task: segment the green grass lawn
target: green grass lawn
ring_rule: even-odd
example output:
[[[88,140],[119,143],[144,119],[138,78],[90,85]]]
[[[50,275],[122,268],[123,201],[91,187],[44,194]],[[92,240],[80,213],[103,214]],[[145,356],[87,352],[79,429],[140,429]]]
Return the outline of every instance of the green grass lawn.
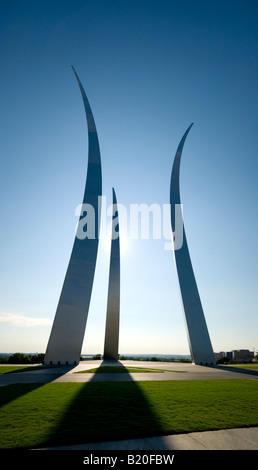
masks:
[[[177,433],[250,426],[258,426],[258,382],[254,380],[225,379],[223,380],[200,380],[120,382],[106,382],[31,384],[16,384],[0,388],[0,448],[20,448],[45,447],[53,445],[65,445],[108,440],[116,440]]]
[[[37,370],[45,368],[44,369],[48,366],[23,366],[25,365],[19,366],[12,366],[6,365],[8,366],[2,365],[0,367],[0,374],[3,374],[17,372],[23,372]]]
[[[142,373],[149,372],[153,373],[157,372],[162,373],[166,371],[167,372],[182,372],[184,373],[186,371],[178,371],[162,369],[145,368],[137,367],[114,366],[113,366],[103,366],[99,367],[86,370],[75,372],[76,373],[133,373],[144,372]]]

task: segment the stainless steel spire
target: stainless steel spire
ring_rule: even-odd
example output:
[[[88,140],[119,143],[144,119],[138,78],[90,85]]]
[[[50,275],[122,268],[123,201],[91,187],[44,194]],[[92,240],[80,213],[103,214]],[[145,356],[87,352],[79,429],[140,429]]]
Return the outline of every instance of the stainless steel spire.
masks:
[[[106,319],[105,339],[104,348],[104,360],[118,360],[119,329],[120,303],[120,252],[119,229],[118,210],[116,196],[114,188],[113,189],[113,209],[112,232],[109,280],[108,295]]]
[[[78,232],[75,237],[74,243],[55,316],[44,360],[44,364],[74,364],[79,362],[88,314],[92,289],[95,270],[99,238],[98,233],[100,216],[99,197],[102,193],[101,159],[97,132],[92,112],[84,90],[76,72],[73,68],[81,93],[86,114],[88,137],[88,163],[86,183],[83,199],[83,204],[92,205],[94,216],[92,222],[95,235],[93,238],[77,236]],[[80,220],[85,216],[85,205],[81,212]]]
[[[190,257],[185,231],[183,225],[183,242],[181,247],[177,247],[173,238],[174,254],[181,294],[185,318],[188,337],[188,341],[192,359],[195,364],[215,364],[215,358],[212,347],[200,298]],[[170,193],[171,215],[171,221],[172,231],[174,235],[176,229],[175,212],[175,206],[181,204],[179,179],[181,158],[184,145],[187,136],[193,124],[191,124],[183,136],[179,144],[174,160],[171,177]],[[183,216],[181,210],[181,219],[183,222]]]

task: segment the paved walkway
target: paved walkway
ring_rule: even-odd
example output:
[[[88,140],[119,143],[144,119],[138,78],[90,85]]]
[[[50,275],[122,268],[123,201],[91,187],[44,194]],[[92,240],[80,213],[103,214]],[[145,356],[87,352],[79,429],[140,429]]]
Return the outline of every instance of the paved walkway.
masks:
[[[109,364],[108,362],[104,364],[102,361],[91,360],[81,362],[76,366],[62,366],[39,370],[29,371],[11,374],[0,374],[0,387],[14,383],[38,383],[61,382],[83,382],[124,381],[133,381],[178,380],[242,379],[258,380],[258,370],[253,371],[242,369],[238,369],[222,366],[211,367],[199,366],[188,363],[159,363],[146,361],[122,361],[116,365],[123,365],[127,367],[136,367],[150,369],[150,372],[124,373],[82,373],[83,371]],[[161,372],[152,372],[151,369],[156,369]]]
[[[71,450],[98,451],[107,450],[111,451],[116,450],[151,450],[155,451],[166,450],[249,450],[258,450],[258,427],[253,428],[241,428],[225,430],[197,432],[186,434],[162,436],[138,439],[97,443],[91,443],[62,447],[55,447],[46,450]]]
[[[121,361],[119,365],[157,369],[161,372],[129,373],[96,373],[81,373],[85,370],[105,365],[102,361],[83,361],[76,367],[65,366],[54,368],[9,374],[0,375],[0,386],[16,383],[82,382],[119,381],[160,380],[193,380],[216,379],[241,379],[258,380],[258,371],[236,370],[224,366],[210,367],[198,366],[187,363],[162,363],[130,361]],[[54,447],[50,449],[95,450],[258,450],[258,427],[252,428],[241,428],[226,430],[199,432],[177,435],[162,436],[138,439],[111,442],[91,443],[66,447]]]

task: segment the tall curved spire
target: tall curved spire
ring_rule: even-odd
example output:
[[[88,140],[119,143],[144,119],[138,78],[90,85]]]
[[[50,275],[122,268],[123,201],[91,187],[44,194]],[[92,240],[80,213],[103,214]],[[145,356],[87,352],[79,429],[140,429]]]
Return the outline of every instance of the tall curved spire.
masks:
[[[73,66],[72,68],[78,83],[83,101],[85,110],[87,123],[88,141],[88,163],[87,176],[84,195],[83,199],[83,203],[91,204],[91,199],[95,203],[96,196],[98,197],[102,192],[102,186],[101,163],[100,150],[99,145],[98,136],[94,119],[92,111],[90,105],[83,87],[77,74]]]
[[[174,255],[180,288],[186,324],[189,345],[192,361],[196,364],[215,364],[215,358],[212,347],[200,298],[190,257],[184,226],[183,227],[183,241],[181,246],[177,248],[173,238]],[[176,229],[175,210],[175,206],[181,204],[179,179],[180,175],[180,166],[183,149],[187,136],[193,124],[191,124],[183,135],[176,152],[172,169],[170,188],[171,220],[172,231],[174,235]],[[182,211],[180,205],[181,215],[181,220],[183,221]]]
[[[104,360],[118,360],[119,331],[120,301],[120,253],[119,230],[119,224],[117,202],[116,196],[114,188],[112,188],[113,194],[113,209],[112,232],[109,279],[108,296],[107,305],[106,322],[104,348]]]
[[[82,223],[86,213],[86,217],[93,213],[91,220],[89,216],[87,220],[85,236],[78,236],[78,229],[77,231],[55,316],[44,360],[44,364],[74,364],[79,362],[88,314],[93,283],[98,249],[99,235],[100,206],[102,191],[102,177],[100,152],[97,132],[92,112],[86,95],[75,69],[72,67],[80,89],[85,109],[87,123],[88,143],[88,161],[87,174],[80,220]],[[87,237],[87,233],[89,222],[91,225],[91,237]]]

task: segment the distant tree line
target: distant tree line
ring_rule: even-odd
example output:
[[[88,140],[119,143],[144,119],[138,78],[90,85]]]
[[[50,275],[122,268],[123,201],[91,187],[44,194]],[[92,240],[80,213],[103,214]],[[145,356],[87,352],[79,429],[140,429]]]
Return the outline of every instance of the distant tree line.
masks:
[[[190,359],[186,358],[176,358],[172,357],[172,358],[161,357],[151,356],[153,357],[147,356],[132,356],[120,355],[119,358],[121,360],[132,360],[141,361],[160,362],[173,362],[190,363],[191,361]]]
[[[187,358],[181,357],[176,358],[172,357],[171,358],[151,356],[140,356],[134,355],[136,356],[130,355],[128,356],[119,354],[118,360],[131,360],[140,361],[161,362],[174,362],[191,363],[191,360]],[[92,356],[93,361],[94,360],[102,360],[104,355],[100,354],[96,354]],[[83,356],[79,359],[82,361],[85,360]]]
[[[0,359],[0,363],[5,364],[35,364],[42,363],[44,359],[44,355],[43,353],[37,354],[27,354],[17,352],[7,357],[1,357]]]

